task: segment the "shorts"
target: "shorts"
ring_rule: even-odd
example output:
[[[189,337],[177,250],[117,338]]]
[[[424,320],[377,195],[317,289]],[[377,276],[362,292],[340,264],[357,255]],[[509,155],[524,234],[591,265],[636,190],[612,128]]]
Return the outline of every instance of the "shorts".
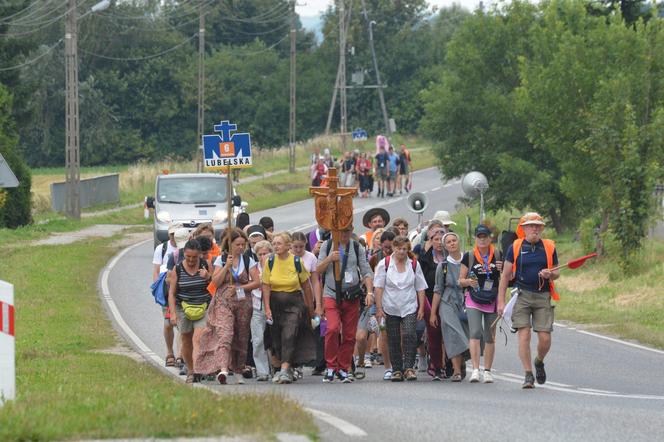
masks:
[[[194,321],[187,319],[182,308],[180,304],[177,304],[176,308],[177,322],[178,331],[182,334],[192,333],[195,328],[205,328],[207,325],[207,310],[202,318],[198,320]]]
[[[369,331],[369,324],[370,318],[376,314],[376,308],[374,304],[370,307],[363,307],[361,312],[357,326],[358,330]]]
[[[378,168],[377,171],[377,175],[379,180],[388,180],[390,175],[389,174],[389,170],[386,168]]]
[[[389,181],[395,181],[397,176],[398,171],[390,171],[390,174],[388,178]]]
[[[514,307],[512,315],[512,322],[515,329],[530,327],[536,332],[552,332],[554,319],[554,306],[551,305],[551,297],[549,293],[540,293],[519,289],[519,296]]]
[[[485,344],[492,344],[495,340],[495,327],[491,330],[491,326],[497,317],[497,313],[489,313],[483,312],[475,308],[467,308],[466,313],[468,318],[469,328],[469,339],[476,339],[478,340],[483,339]]]

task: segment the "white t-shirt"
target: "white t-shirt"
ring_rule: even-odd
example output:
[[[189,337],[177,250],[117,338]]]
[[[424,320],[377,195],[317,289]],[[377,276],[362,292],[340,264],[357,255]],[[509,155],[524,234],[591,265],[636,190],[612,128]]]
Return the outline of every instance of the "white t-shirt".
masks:
[[[155,249],[153,256],[153,265],[160,265],[160,273],[166,271],[166,265],[168,261],[169,254],[172,254],[176,247],[172,245],[170,241],[168,241],[166,251],[162,259],[162,253],[163,243],[158,245]]]
[[[406,263],[406,271],[401,273],[397,271],[395,256],[391,255],[389,268],[386,272],[385,265],[385,259],[382,259],[375,268],[374,283],[374,287],[383,288],[382,304],[383,310],[387,315],[402,317],[416,312],[418,307],[417,292],[422,290],[426,290],[428,286],[422,271],[420,264],[416,260],[416,269],[414,273],[411,261],[409,258]]]
[[[241,274],[244,270],[244,258],[240,257],[239,263],[239,267],[232,267],[233,271],[237,274]],[[215,260],[213,264],[215,267],[222,267],[221,255],[215,259]],[[250,269],[254,268],[257,264],[253,257],[250,257],[249,262],[249,269]]]
[[[316,271],[316,269],[318,261],[317,257],[312,253],[308,251],[305,251],[303,257],[302,255],[301,259],[304,264],[305,269],[310,273],[312,273]]]

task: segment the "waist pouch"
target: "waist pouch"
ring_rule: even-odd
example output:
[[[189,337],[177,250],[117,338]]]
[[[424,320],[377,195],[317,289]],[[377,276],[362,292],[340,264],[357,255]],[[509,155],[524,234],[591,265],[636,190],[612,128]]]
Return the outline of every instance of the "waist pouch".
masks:
[[[491,304],[496,300],[497,296],[497,291],[491,290],[476,290],[471,288],[469,291],[469,295],[473,302],[480,304]]]
[[[208,303],[200,304],[190,304],[182,300],[181,305],[183,310],[186,318],[191,321],[195,321],[200,320],[204,316],[208,306]]]
[[[352,287],[351,287],[344,291],[342,291],[342,299],[348,301],[353,301],[360,298],[364,295],[364,292],[361,285],[357,285]]]

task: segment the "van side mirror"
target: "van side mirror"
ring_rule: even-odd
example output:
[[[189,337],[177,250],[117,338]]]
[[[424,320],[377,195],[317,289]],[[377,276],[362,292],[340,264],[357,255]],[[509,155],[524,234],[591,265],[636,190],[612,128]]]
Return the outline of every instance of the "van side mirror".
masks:
[[[232,197],[232,206],[236,207],[240,207],[242,202],[241,197],[238,195],[236,195]]]
[[[154,202],[155,201],[154,197],[150,196],[146,197],[146,207],[152,209],[156,208],[155,207]]]

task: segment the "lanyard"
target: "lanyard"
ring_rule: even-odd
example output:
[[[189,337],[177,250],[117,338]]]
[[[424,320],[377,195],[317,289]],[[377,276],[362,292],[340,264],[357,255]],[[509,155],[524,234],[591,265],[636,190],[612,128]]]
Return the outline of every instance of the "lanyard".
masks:
[[[482,259],[483,263],[482,263],[484,270],[488,277],[490,270],[489,254],[485,255],[482,255]]]

